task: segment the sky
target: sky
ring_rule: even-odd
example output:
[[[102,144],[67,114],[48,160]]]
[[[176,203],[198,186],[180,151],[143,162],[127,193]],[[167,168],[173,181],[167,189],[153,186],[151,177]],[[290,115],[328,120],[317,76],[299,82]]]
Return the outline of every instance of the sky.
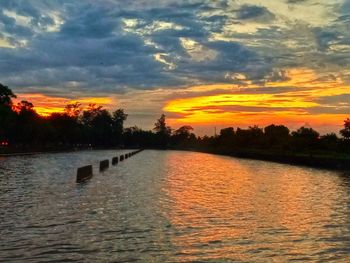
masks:
[[[313,127],[323,133],[339,130],[350,113],[350,0],[171,0],[0,0],[0,83],[9,86],[18,96],[18,100],[30,100],[40,114],[46,115],[56,111],[62,111],[66,104],[78,101],[84,105],[95,103],[111,110],[123,107],[129,115],[126,125],[150,129],[162,112],[166,114],[168,123],[175,129],[183,125],[193,125],[197,134],[214,134],[214,128],[259,126],[263,127],[272,123],[288,125],[293,131],[301,126]]]

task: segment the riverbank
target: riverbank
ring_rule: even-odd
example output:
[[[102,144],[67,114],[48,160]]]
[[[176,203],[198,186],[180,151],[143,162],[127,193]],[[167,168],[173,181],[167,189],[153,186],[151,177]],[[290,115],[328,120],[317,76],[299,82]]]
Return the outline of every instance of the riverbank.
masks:
[[[88,151],[94,151],[113,150],[123,150],[123,148],[113,147],[87,147],[83,148],[71,148],[59,149],[51,150],[29,151],[31,150],[25,151],[15,151],[1,152],[0,150],[0,157],[22,156],[30,155],[43,154],[65,153],[73,152]]]
[[[169,150],[178,150],[200,152],[219,155],[229,156],[239,158],[267,161],[295,165],[299,165],[318,168],[336,170],[350,170],[350,156],[333,153],[316,154],[296,153],[270,152],[255,150],[248,150],[244,151],[240,150],[230,150],[232,151],[217,149],[197,149],[193,148],[189,149],[181,148],[172,148]],[[102,150],[122,150],[122,148],[106,147],[87,147],[83,148],[75,148],[55,150],[37,151],[9,152],[8,153],[0,152],[0,157],[21,156],[39,154],[46,154],[70,152]],[[158,150],[167,150],[165,149],[155,149]]]
[[[317,168],[336,170],[350,170],[350,156],[330,153],[331,154],[317,154],[295,153],[283,153],[256,151],[238,151],[210,150],[197,149],[195,151],[213,154],[215,154],[240,158],[259,160],[281,163],[295,165],[299,165]]]

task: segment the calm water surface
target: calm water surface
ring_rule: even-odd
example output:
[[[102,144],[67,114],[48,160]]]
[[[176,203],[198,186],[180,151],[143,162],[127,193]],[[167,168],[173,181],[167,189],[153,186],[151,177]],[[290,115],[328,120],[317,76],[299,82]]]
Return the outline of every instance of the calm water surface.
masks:
[[[87,152],[53,154],[0,158],[0,261],[5,262],[224,262],[284,262],[288,261],[337,262],[350,262],[350,174],[251,160],[245,160],[199,153],[168,151],[144,151],[102,173],[96,171],[92,180],[84,184],[75,184],[76,167],[88,164],[97,165],[99,160],[121,154],[121,151],[91,151]]]

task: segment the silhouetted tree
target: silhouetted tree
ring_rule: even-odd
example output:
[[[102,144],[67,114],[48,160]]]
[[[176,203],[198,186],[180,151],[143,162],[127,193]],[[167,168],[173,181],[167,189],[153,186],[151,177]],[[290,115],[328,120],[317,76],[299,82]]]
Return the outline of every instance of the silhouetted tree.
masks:
[[[300,127],[297,131],[292,132],[293,141],[293,145],[294,149],[299,150],[303,150],[312,148],[316,148],[320,136],[318,132],[311,128],[304,127]]]
[[[235,144],[239,147],[254,148],[258,147],[258,148],[262,146],[263,142],[264,136],[263,130],[257,126],[250,126],[249,128],[245,130],[243,129],[237,128],[235,136]]]
[[[166,118],[165,114],[162,114],[155,124],[154,131],[156,131],[156,136],[157,134],[159,146],[164,147],[166,147],[169,142],[169,141],[171,134],[171,129],[166,123]]]
[[[128,116],[129,115],[125,113],[123,109],[118,109],[112,113],[112,121],[114,138],[114,142],[115,144],[119,144],[122,142],[122,138],[124,127],[124,122],[127,118]]]
[[[312,128],[302,127],[296,131],[292,132],[292,136],[298,138],[305,138],[311,140],[317,140],[319,137],[319,133],[313,129]]]
[[[123,136],[124,144],[128,147],[134,147],[151,148],[158,147],[157,139],[157,135],[151,131],[145,131],[141,129],[136,126],[132,127],[130,127],[125,129]]]
[[[329,150],[336,151],[338,147],[339,140],[338,136],[334,133],[329,133],[320,137],[320,142],[321,148],[325,150]]]
[[[65,112],[69,117],[78,118],[82,110],[81,105],[81,103],[77,102],[76,103],[68,104],[65,106]]]
[[[0,82],[0,143],[8,142],[12,133],[14,128],[16,115],[12,109],[12,98],[16,98],[16,97],[13,93],[8,87],[3,85]]]
[[[193,129],[194,128],[188,125],[185,125],[174,131],[173,136],[172,134],[171,141],[172,145],[184,147],[191,147],[195,137],[196,136],[192,133]],[[194,135],[194,139],[193,137]]]
[[[175,130],[174,134],[176,135],[183,136],[184,139],[186,139],[190,136],[191,132],[192,130],[193,132],[193,127],[189,126],[190,125],[186,125],[179,128],[180,129]]]
[[[159,118],[155,124],[154,131],[155,129],[156,133],[168,135],[172,134],[171,133],[171,129],[170,127],[166,125],[166,118],[165,114],[162,114],[160,118]]]
[[[227,127],[229,128],[224,128],[220,130],[220,132],[219,136],[215,138],[215,140],[214,144],[216,144],[216,147],[225,148],[227,149],[230,148],[230,150],[235,147],[235,132],[233,127]]]
[[[9,86],[4,86],[4,85],[0,83],[0,105],[11,106],[12,104],[12,98],[16,98],[16,96],[12,91],[12,90],[7,87]]]
[[[340,130],[341,135],[345,138],[343,139],[349,140],[350,138],[350,120],[348,117],[344,122],[344,129]]]
[[[3,85],[0,82],[0,143],[8,142],[15,128],[15,121],[16,115],[13,111],[11,107],[12,107],[12,99],[17,97],[16,96],[8,87]]]
[[[0,105],[0,142],[4,141],[8,141],[13,133],[13,131],[15,128],[16,113],[7,105]]]
[[[264,128],[264,132],[266,139],[267,146],[277,148],[286,148],[289,142],[290,132],[288,128],[286,126],[282,125],[276,125],[272,124],[272,125],[267,126]]]
[[[229,128],[225,128],[220,130],[220,134],[219,136],[223,138],[229,138],[233,139],[234,135],[235,135],[234,128],[232,127],[227,127]]]
[[[40,144],[43,130],[41,128],[43,121],[34,109],[34,105],[30,102],[23,100],[14,107],[17,113],[16,124],[16,128],[14,134],[15,140],[23,145],[29,144],[30,145]]]
[[[58,145],[67,147],[78,144],[83,143],[82,132],[82,127],[78,120],[78,116],[70,111],[63,113],[53,113],[47,118],[52,129],[52,136],[51,140]]]
[[[113,135],[113,120],[111,114],[106,110],[101,108],[103,106],[97,106],[94,104],[90,104],[87,110],[84,110],[82,116],[82,123],[84,126],[85,131],[86,130],[88,144],[89,143],[96,146],[107,146],[111,143]]]

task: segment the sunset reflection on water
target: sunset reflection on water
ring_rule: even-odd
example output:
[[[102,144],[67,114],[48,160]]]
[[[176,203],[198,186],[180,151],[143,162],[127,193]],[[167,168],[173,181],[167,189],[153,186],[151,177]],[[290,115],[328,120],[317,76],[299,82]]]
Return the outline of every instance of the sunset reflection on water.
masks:
[[[321,257],[328,250],[333,249],[337,252],[337,246],[343,252],[348,250],[345,245],[349,240],[349,233],[344,237],[340,226],[347,222],[343,213],[350,214],[345,203],[338,203],[345,190],[338,179],[330,172],[301,167],[297,167],[256,161],[234,159],[226,157],[194,153],[177,153],[168,155],[167,161],[168,171],[166,184],[163,189],[171,200],[168,215],[172,225],[176,228],[176,235],[172,235],[172,242],[179,248],[179,252],[186,260],[211,259],[229,259],[250,261],[265,258],[270,258],[278,261],[284,259],[312,260]],[[332,244],[328,242],[334,240]]]
[[[0,261],[9,262],[141,262],[285,262],[289,261],[350,262],[350,178],[348,173],[287,165],[261,161],[240,159],[193,152],[146,150],[100,173],[95,168],[93,178],[85,184],[75,184],[76,168],[90,163],[97,169],[100,160],[119,155],[124,151],[108,150],[10,157],[0,158],[0,231],[2,235],[0,242]]]

